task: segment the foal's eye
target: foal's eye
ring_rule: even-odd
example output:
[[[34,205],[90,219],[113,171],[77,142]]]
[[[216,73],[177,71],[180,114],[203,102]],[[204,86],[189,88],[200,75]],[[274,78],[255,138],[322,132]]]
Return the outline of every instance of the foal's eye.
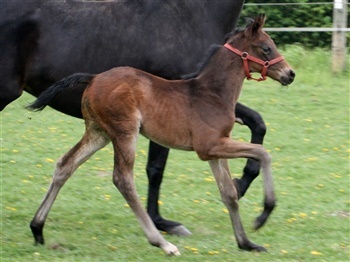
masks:
[[[263,52],[266,53],[268,53],[272,50],[268,47],[262,47]]]

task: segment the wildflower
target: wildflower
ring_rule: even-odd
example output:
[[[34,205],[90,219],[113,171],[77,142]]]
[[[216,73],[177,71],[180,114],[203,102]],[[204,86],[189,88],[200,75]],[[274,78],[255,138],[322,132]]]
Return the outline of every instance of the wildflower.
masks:
[[[299,217],[304,218],[306,218],[308,215],[305,213],[301,213],[300,212]]]
[[[210,177],[206,178],[205,177],[205,181],[209,182],[213,182],[214,180],[214,178]]]
[[[323,254],[317,251],[311,251],[310,253],[313,255],[321,255]]]

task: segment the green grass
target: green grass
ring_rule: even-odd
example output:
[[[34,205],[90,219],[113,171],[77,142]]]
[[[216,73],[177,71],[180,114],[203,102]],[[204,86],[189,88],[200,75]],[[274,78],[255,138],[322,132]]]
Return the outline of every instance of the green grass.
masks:
[[[252,231],[252,221],[261,212],[262,192],[262,181],[259,177],[252,185],[247,194],[240,202],[242,218],[248,235],[253,242],[266,246],[270,252],[262,254],[238,251],[228,217],[207,163],[199,161],[195,153],[171,150],[161,194],[161,210],[164,217],[181,222],[193,232],[193,236],[184,238],[173,236],[164,236],[181,250],[182,256],[170,259],[176,261],[347,261],[350,255],[349,200],[349,89],[348,72],[334,76],[330,71],[330,52],[323,50],[307,51],[298,46],[288,47],[283,53],[297,73],[296,81],[288,88],[280,87],[278,83],[271,81],[260,83],[247,81],[240,100],[261,113],[269,128],[264,145],[271,152],[278,205],[265,227],[257,232]],[[111,181],[113,148],[108,146],[93,156],[89,161],[79,168],[60,193],[48,217],[44,231],[47,242],[45,246],[34,246],[32,236],[28,225],[41,201],[49,184],[56,160],[78,141],[84,130],[83,121],[64,115],[49,108],[40,113],[27,112],[24,108],[34,98],[25,94],[1,113],[1,261],[159,261],[170,260],[161,250],[149,245],[135,217]],[[147,179],[144,171],[147,157],[148,141],[141,137],[138,146],[135,173],[139,196],[145,204]],[[236,125],[233,135],[235,139],[249,141],[248,128]],[[230,160],[232,176],[240,176],[244,160]]]

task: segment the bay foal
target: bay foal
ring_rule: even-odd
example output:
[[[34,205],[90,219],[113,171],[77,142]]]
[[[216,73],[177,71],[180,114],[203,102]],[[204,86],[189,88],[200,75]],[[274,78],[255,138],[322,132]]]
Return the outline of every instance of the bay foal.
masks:
[[[230,36],[224,46],[215,46],[197,77],[186,80],[169,81],[130,67],[118,67],[97,75],[83,74],[76,74],[59,81],[42,94],[31,108],[42,109],[56,93],[63,89],[75,86],[81,82],[88,82],[89,86],[84,92],[82,100],[82,110],[85,121],[86,131],[80,142],[58,160],[51,185],[43,201],[31,223],[31,228],[37,243],[44,243],[42,230],[49,211],[60,189],[78,167],[95,153],[111,141],[114,148],[114,162],[113,181],[137,217],[150,243],[163,249],[168,255],[179,255],[180,253],[176,246],[166,241],[156,228],[139,200],[134,184],[133,170],[136,144],[139,133],[156,142],[167,147],[196,152],[201,160],[208,161],[220,191],[222,199],[229,212],[235,235],[239,248],[246,250],[265,251],[263,247],[250,242],[245,233],[239,216],[237,191],[230,175],[227,159],[236,158],[251,158],[259,161],[262,169],[264,184],[264,212],[256,219],[255,228],[260,228],[266,221],[275,206],[275,198],[272,181],[270,156],[261,145],[241,142],[232,140],[230,136],[235,120],[234,111],[245,77],[251,77],[250,72],[262,71],[261,80],[268,76],[278,81],[283,85],[289,85],[294,79],[294,72],[278,52],[272,40],[262,29],[265,18],[262,14],[243,30]]]

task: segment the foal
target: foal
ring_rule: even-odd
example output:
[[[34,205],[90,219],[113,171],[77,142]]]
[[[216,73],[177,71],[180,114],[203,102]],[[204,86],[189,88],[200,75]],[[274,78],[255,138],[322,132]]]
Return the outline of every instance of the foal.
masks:
[[[31,224],[36,243],[44,243],[42,231],[48,213],[61,188],[77,168],[85,161],[111,141],[114,148],[114,162],[113,181],[137,217],[150,243],[163,249],[168,255],[180,255],[177,247],[166,241],[156,228],[139,200],[134,184],[133,170],[136,143],[139,133],[156,142],[167,147],[196,152],[201,160],[208,161],[220,191],[222,199],[229,212],[235,235],[239,248],[246,250],[265,251],[263,247],[250,242],[243,229],[238,208],[238,198],[235,186],[230,176],[227,159],[236,158],[252,158],[259,161],[262,169],[264,182],[264,212],[256,219],[255,228],[260,228],[266,221],[275,206],[275,198],[272,181],[270,156],[261,145],[241,142],[229,139],[235,121],[234,110],[245,77],[251,78],[250,71],[263,71],[259,81],[265,79],[267,75],[285,85],[291,84],[295,75],[293,71],[277,50],[272,40],[262,29],[265,19],[265,15],[261,15],[241,31],[230,36],[225,46],[216,46],[198,76],[193,79],[169,81],[130,67],[118,67],[97,75],[76,74],[59,81],[42,94],[31,108],[42,109],[53,96],[62,89],[73,87],[80,82],[88,82],[89,86],[85,91],[82,100],[82,110],[85,121],[86,131],[80,142],[58,160],[51,185]]]

